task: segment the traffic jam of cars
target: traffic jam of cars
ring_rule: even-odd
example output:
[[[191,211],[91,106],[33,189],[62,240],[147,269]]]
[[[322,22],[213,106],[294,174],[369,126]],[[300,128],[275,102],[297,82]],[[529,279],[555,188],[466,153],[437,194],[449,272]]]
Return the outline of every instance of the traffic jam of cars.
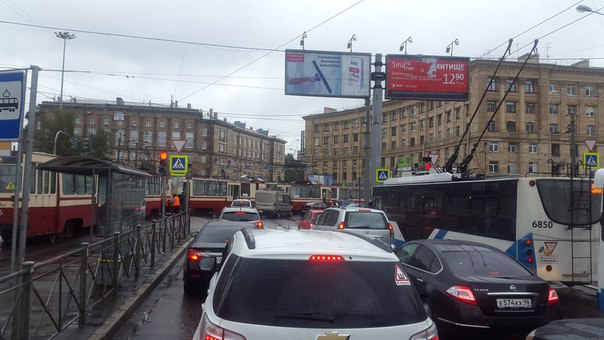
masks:
[[[538,334],[553,334],[566,324],[552,322],[562,318],[557,292],[551,286],[505,252],[485,244],[470,241],[437,239],[412,240],[396,247],[393,225],[383,211],[359,206],[329,206],[321,201],[307,204],[295,227],[287,229],[267,229],[253,203],[243,200],[223,209],[219,217],[206,223],[192,241],[185,258],[183,275],[185,292],[189,294],[208,293],[194,339],[265,339],[267,334],[276,339],[439,339],[551,339]]]

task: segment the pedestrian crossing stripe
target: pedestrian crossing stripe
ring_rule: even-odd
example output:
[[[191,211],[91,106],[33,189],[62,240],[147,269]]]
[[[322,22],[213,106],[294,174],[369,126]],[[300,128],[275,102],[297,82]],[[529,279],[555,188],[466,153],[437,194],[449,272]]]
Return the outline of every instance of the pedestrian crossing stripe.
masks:
[[[586,165],[594,167],[597,165],[596,157],[592,156],[587,156],[586,159]]]
[[[598,152],[586,152],[584,153],[583,154],[583,166],[585,169],[589,168],[596,169],[600,167],[600,156]]]
[[[182,159],[178,158],[176,158],[173,163],[172,168],[174,170],[185,170],[185,167],[183,162]]]
[[[6,191],[12,191],[16,189],[14,183],[11,181],[9,181],[9,182],[5,188]]]
[[[383,172],[383,171],[378,173],[378,180],[383,181],[387,180],[388,178],[387,172]]]
[[[376,182],[381,183],[390,178],[390,169],[384,168],[380,168],[382,169],[376,169]]]

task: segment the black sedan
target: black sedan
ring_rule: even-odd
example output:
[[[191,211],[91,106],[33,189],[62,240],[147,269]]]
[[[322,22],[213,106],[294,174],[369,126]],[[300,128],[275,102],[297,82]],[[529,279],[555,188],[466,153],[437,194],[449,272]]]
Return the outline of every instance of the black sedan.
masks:
[[[219,264],[222,259],[222,254],[228,242],[235,233],[243,228],[256,229],[255,224],[250,222],[226,221],[210,221],[205,224],[200,231],[193,242],[189,246],[184,262],[183,279],[185,292],[189,293],[193,293],[207,288],[214,273],[214,271],[203,268],[203,258],[216,257]]]
[[[533,329],[561,317],[557,293],[547,282],[538,277],[507,254],[496,248],[480,243],[457,240],[417,240],[405,243],[397,253],[419,294],[429,315],[436,322],[439,334],[463,334],[465,338],[492,338],[496,337],[511,338],[524,337]]]

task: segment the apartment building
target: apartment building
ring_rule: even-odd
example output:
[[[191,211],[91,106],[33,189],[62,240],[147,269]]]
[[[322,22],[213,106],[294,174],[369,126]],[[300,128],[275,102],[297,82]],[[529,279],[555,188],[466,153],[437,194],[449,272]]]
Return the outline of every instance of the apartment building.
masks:
[[[286,141],[269,135],[269,131],[260,128],[246,127],[246,123],[236,121],[232,123],[218,117],[218,113],[211,110],[207,113],[190,107],[182,108],[177,106],[147,105],[125,103],[121,98],[111,103],[70,101],[62,104],[63,110],[73,112],[75,116],[74,134],[79,137],[96,134],[100,129],[105,131],[110,135],[114,161],[136,167],[151,163],[156,168],[159,160],[158,156],[161,151],[176,153],[172,140],[185,140],[181,153],[189,156],[190,167],[193,176],[238,179],[245,175],[261,178],[268,181],[281,181],[284,177],[285,147]],[[37,129],[43,129],[44,117],[50,117],[59,110],[59,102],[42,102],[38,107]]]
[[[604,68],[590,67],[588,60],[569,66],[540,63],[538,56],[530,59],[516,81],[516,76],[522,65],[522,60],[505,62],[493,78],[498,61],[478,60],[470,62],[470,99],[464,102],[413,100],[384,100],[382,107],[382,127],[381,166],[396,170],[398,160],[404,156],[410,156],[413,162],[418,162],[425,156],[438,155],[436,166],[443,166],[459,145],[458,163],[475,147],[474,157],[468,168],[476,174],[484,174],[488,176],[565,173],[570,172],[571,146],[576,146],[575,164],[581,164],[585,151],[597,152],[604,132],[604,121],[598,117],[604,107]],[[341,111],[328,109],[322,114],[305,116],[305,161],[313,164],[316,173],[333,174],[335,182],[352,184],[364,176],[365,107]],[[589,150],[586,141],[595,141],[594,149]],[[464,132],[469,123],[470,128],[463,139]],[[479,102],[486,90],[484,101]],[[470,122],[475,111],[476,117]]]

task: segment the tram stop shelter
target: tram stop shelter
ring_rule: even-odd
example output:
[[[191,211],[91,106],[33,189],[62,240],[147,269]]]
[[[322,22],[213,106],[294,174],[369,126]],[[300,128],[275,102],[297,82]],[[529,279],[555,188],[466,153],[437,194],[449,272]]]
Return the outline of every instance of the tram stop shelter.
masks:
[[[74,195],[82,197],[91,197],[90,214],[91,235],[96,232],[96,236],[113,236],[113,232],[122,232],[134,227],[138,224],[143,224],[145,216],[146,179],[152,175],[144,171],[109,161],[89,156],[60,156],[38,166],[38,170],[52,171],[60,173],[61,189],[65,191],[58,194],[63,195]]]

